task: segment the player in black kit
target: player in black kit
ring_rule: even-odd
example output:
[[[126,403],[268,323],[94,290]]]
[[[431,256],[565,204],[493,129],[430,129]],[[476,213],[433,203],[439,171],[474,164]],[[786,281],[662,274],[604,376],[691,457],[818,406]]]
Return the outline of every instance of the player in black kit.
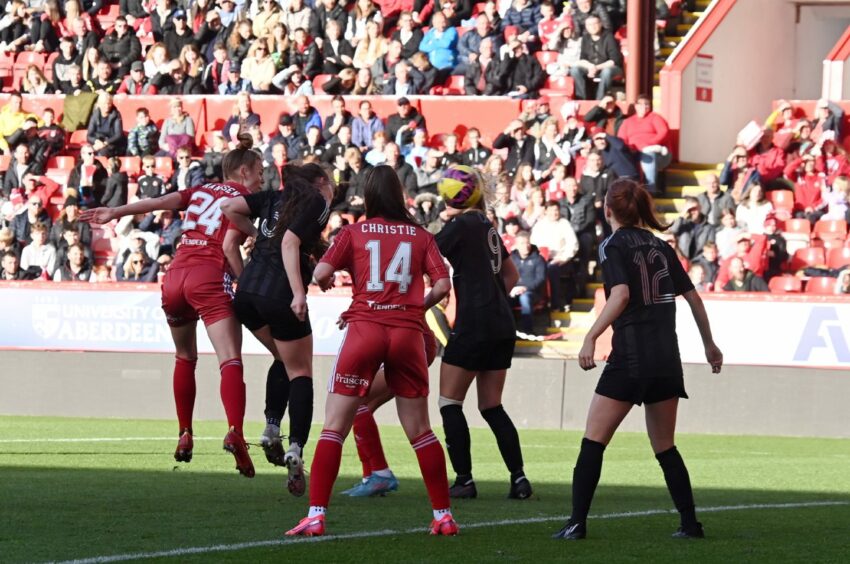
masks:
[[[450,220],[436,236],[439,249],[452,266],[452,278],[457,305],[455,324],[450,334],[441,363],[439,405],[445,431],[447,450],[457,478],[449,493],[453,498],[476,498],[477,491],[472,475],[469,428],[462,409],[465,397],[472,382],[476,380],[479,410],[495,435],[501,455],[511,475],[509,498],[526,499],[532,495],[532,486],[524,474],[522,452],[516,428],[502,405],[502,394],[508,369],[511,365],[516,336],[513,314],[507,293],[518,281],[518,273],[500,237],[484,213],[483,188],[476,173],[470,180],[473,190],[465,190],[452,196],[442,190]]]
[[[228,201],[221,209],[232,223],[245,233],[253,234],[255,238],[250,260],[240,277],[233,305],[238,319],[262,341],[272,340],[277,354],[267,377],[266,406],[267,425],[261,440],[267,459],[274,464],[288,467],[288,488],[293,495],[301,496],[306,489],[303,467],[303,448],[307,441],[311,424],[313,403],[312,362],[312,331],[307,310],[306,291],[312,276],[310,256],[318,245],[329,215],[329,204],[333,191],[328,175],[316,163],[302,166],[288,165],[283,168],[283,191],[265,191]],[[280,422],[288,402],[290,415],[289,449],[284,455],[280,435]],[[254,228],[253,219],[259,219],[259,228]]]
[[[603,453],[619,425],[634,405],[645,404],[647,430],[653,451],[662,469],[668,489],[681,518],[681,525],[674,538],[704,538],[703,527],[696,519],[693,494],[687,469],[674,441],[678,399],[686,397],[676,333],[676,296],[682,295],[690,308],[703,341],[706,357],[714,373],[719,373],[722,365],[722,353],[713,341],[709,321],[702,302],[671,247],[647,229],[666,230],[653,214],[653,202],[648,192],[634,181],[618,180],[609,188],[603,211],[614,232],[598,247],[607,303],[588,333],[579,355],[580,366],[586,371],[595,367],[594,356],[596,340],[609,326],[613,326],[612,350],[599,381],[588,413],[586,430],[573,474],[571,517],[554,538],[576,540],[586,537],[586,521],[601,471]]]

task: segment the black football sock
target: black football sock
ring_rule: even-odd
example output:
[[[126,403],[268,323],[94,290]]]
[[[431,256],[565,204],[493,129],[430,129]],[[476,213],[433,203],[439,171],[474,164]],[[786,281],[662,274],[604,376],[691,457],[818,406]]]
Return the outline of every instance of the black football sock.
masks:
[[[600,478],[604,451],[607,446],[583,437],[580,451],[573,474],[572,493],[572,508],[571,521],[584,523],[587,518],[595,491]]]
[[[523,471],[523,461],[520,443],[517,431],[512,421],[501,405],[481,411],[482,416],[488,424],[496,438],[499,450],[508,470],[513,475]]]
[[[307,442],[312,420],[313,406],[313,381],[311,377],[304,376],[300,376],[290,380],[289,412],[290,410],[290,444],[297,443],[302,449]]]
[[[662,469],[669,492],[676,508],[680,513],[682,527],[689,528],[697,524],[693,494],[688,471],[682,458],[676,447],[673,447],[655,455]]]
[[[274,425],[280,427],[281,421],[284,415],[289,395],[289,380],[283,362],[275,360],[269,368],[267,375],[265,401],[265,415],[267,424]]]
[[[458,477],[465,482],[472,480],[471,444],[468,423],[463,413],[461,405],[447,405],[440,408],[446,439],[446,446],[453,469]]]

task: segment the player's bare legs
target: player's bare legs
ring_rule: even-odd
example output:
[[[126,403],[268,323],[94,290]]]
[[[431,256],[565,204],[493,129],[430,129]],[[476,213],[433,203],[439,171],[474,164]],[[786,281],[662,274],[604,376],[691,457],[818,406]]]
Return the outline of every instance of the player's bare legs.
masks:
[[[174,455],[175,460],[179,462],[191,462],[193,451],[192,427],[193,413],[196,392],[195,371],[197,360],[196,321],[180,326],[170,328],[175,347],[175,363],[173,375],[173,391],[179,427],[179,440]]]
[[[224,440],[224,449],[232,453],[236,461],[237,470],[246,477],[254,477],[254,468],[243,435],[242,427],[244,419],[246,399],[241,358],[242,333],[240,324],[235,316],[230,316],[207,325],[207,333],[214,348],[220,365],[221,377],[220,391],[230,429]]]
[[[678,397],[664,401],[645,405],[645,414],[647,430],[654,453],[662,469],[667,487],[675,506],[680,514],[681,526],[673,536],[677,538],[704,538],[703,526],[696,520],[694,498],[688,471],[684,462],[675,445],[675,432],[678,403]]]
[[[313,405],[312,357],[313,347],[312,334],[300,339],[289,341],[274,340],[275,346],[289,376],[289,406],[290,420],[289,447],[284,457],[284,463],[289,470],[288,489],[293,495],[302,496],[307,488],[303,468],[303,449],[308,439],[312,419]]]

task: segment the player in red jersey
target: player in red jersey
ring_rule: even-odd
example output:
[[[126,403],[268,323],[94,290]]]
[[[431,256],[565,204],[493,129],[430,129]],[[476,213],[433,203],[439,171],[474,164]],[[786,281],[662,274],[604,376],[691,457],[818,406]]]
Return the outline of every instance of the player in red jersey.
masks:
[[[416,453],[434,513],[431,535],[457,535],[458,527],[451,515],[444,450],[431,429],[427,409],[428,381],[423,324],[424,313],[447,295],[450,285],[444,263],[432,235],[416,224],[405,205],[400,181],[391,166],[377,166],[367,173],[364,192],[367,221],[344,227],[314,271],[314,277],[323,289],[330,288],[335,270],[350,270],[355,283],[352,304],[343,315],[347,328],[329,383],[324,427],[317,444],[311,469],[309,515],[285,534],[311,536],[324,535],[326,510],[339,469],[344,439],[380,365],[384,364],[388,388],[395,394],[400,422]],[[424,274],[432,280],[432,290],[424,297]]]
[[[220,206],[227,199],[246,195],[258,190],[262,179],[262,156],[252,149],[252,137],[239,135],[240,146],[225,155],[222,165],[224,182],[206,184],[152,199],[143,200],[115,208],[100,208],[88,210],[81,215],[81,221],[102,224],[124,216],[147,213],[158,210],[185,210],[183,233],[177,252],[162,282],[162,306],[175,343],[176,355],[173,381],[180,435],[175,457],[176,461],[189,462],[192,457],[192,415],[195,397],[195,369],[197,358],[196,326],[199,318],[203,320],[219,361],[221,376],[220,391],[229,427],[222,446],[234,455],[238,471],[246,477],[254,477],[254,468],[243,437],[242,428],[245,410],[245,388],[241,358],[242,329],[232,310],[232,279],[241,273],[243,266],[239,247],[245,236],[233,227],[221,211]]]

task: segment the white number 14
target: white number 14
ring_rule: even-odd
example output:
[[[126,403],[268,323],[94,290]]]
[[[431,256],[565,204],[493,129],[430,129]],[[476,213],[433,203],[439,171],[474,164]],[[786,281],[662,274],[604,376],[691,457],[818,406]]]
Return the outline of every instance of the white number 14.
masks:
[[[406,293],[412,281],[410,273],[411,253],[411,242],[400,242],[385,272],[382,281],[380,272],[381,262],[381,240],[369,240],[364,247],[370,252],[370,275],[367,285],[367,291],[384,291],[384,281],[397,283],[399,293]]]

